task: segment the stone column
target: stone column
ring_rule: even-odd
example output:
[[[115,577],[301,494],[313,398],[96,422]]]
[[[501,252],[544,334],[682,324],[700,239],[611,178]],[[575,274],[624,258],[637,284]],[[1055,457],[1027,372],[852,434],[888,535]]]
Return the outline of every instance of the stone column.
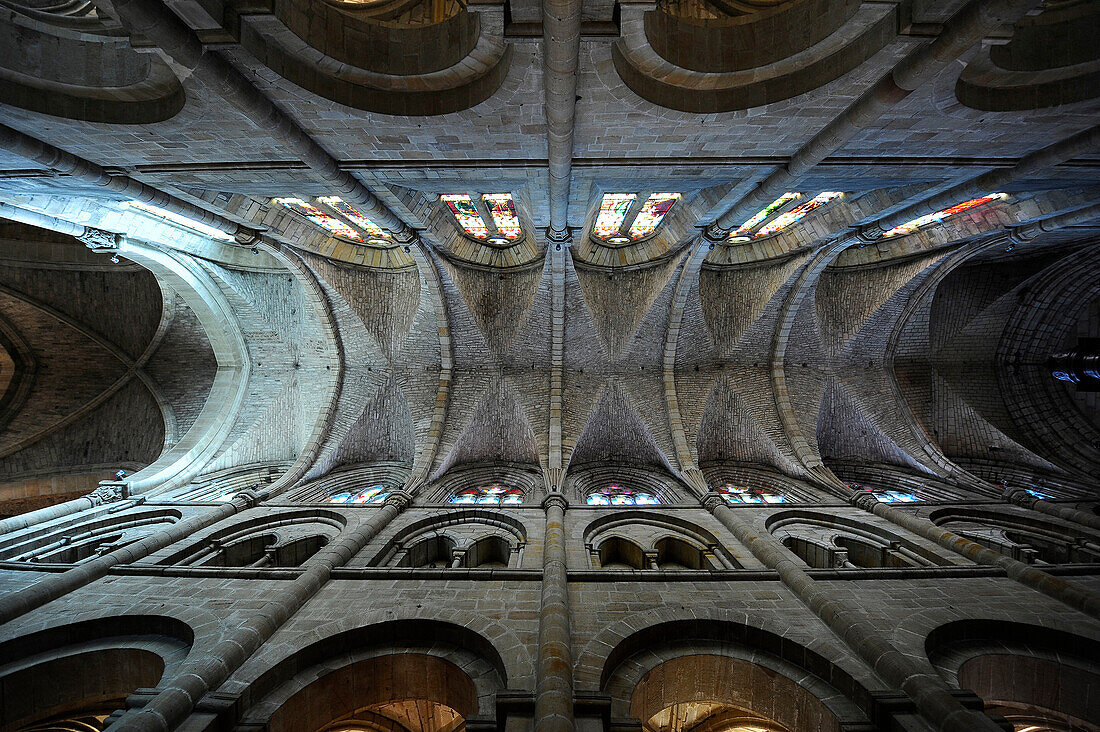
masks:
[[[989,549],[934,524],[926,519],[879,501],[873,494],[862,490],[853,492],[849,500],[853,505],[883,518],[894,524],[980,564],[1002,567],[1010,578],[1100,620],[1100,595],[1060,578]]]
[[[561,493],[556,491],[550,493],[542,503],[546,514],[542,591],[539,628],[538,662],[535,706],[536,732],[572,732],[574,728],[571,637],[564,522],[567,501]]]
[[[174,680],[164,687],[150,703],[135,713],[124,715],[112,728],[113,732],[169,732],[181,724],[202,697],[222,684],[327,582],[333,569],[343,566],[362,549],[410,503],[409,493],[394,492],[370,519],[321,550],[304,564],[305,572],[279,591],[206,654],[186,664]]]
[[[1005,500],[1021,507],[1033,510],[1093,529],[1100,529],[1100,516],[1076,509],[1063,506],[1055,502],[1039,498],[1020,488],[1007,488],[1004,494]]]
[[[731,508],[719,494],[711,492],[704,497],[703,503],[720,522],[768,568],[777,572],[782,582],[888,684],[903,691],[913,702],[922,716],[942,732],[1002,732],[1001,727],[980,711],[965,708],[953,695],[951,689],[938,677],[910,658],[902,654],[883,638],[884,631],[863,618],[859,610],[848,607],[841,600],[831,597],[827,589],[822,589],[795,560],[793,554],[768,532],[760,532]]]

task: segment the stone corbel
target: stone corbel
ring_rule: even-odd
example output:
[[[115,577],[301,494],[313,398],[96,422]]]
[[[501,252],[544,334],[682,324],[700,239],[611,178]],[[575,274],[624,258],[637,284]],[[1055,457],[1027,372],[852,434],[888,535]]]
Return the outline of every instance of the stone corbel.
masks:
[[[117,502],[129,497],[129,487],[125,482],[119,481],[101,481],[96,489],[89,493],[87,497],[96,506],[108,503]]]
[[[118,251],[123,240],[123,235],[89,226],[85,226],[82,233],[75,238],[82,242],[91,250],[98,253],[114,253]]]

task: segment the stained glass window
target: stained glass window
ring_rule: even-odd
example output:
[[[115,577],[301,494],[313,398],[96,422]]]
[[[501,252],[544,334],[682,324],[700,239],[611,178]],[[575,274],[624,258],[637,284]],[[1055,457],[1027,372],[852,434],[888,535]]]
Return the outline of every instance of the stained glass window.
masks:
[[[939,222],[958,214],[993,201],[1003,199],[1008,196],[1003,193],[995,193],[989,195],[969,200],[939,211],[916,218],[893,228],[883,234],[883,238],[910,234],[929,224]]]
[[[518,504],[522,503],[524,495],[522,490],[515,488],[507,488],[496,484],[488,486],[463,489],[451,497],[450,503],[461,504],[500,505]]]
[[[791,201],[801,197],[802,194],[797,192],[786,192],[766,207],[747,220],[737,229],[730,234],[730,239],[740,241],[747,241],[749,235],[753,230],[758,225]]]
[[[233,236],[200,222],[165,209],[132,199],[125,204],[128,206],[159,218],[164,219],[181,226],[210,237],[226,241],[233,241]]]
[[[490,215],[499,234],[509,241],[513,241],[522,237],[522,230],[512,196],[508,192],[499,194],[484,194],[483,199],[488,205]]]
[[[361,491],[346,491],[330,496],[329,503],[348,503],[371,504],[380,504],[384,502],[390,493],[390,488],[383,484],[377,484]]]
[[[678,193],[652,193],[643,205],[641,210],[636,217],[628,232],[631,239],[638,239],[654,232],[673,205],[682,195]]]
[[[727,502],[734,503],[787,503],[786,497],[779,493],[766,489],[735,486],[731,484],[727,484],[718,488],[717,491]]]
[[[635,194],[618,194],[610,193],[603,196],[600,207],[593,229],[596,236],[606,239],[617,235],[624,220],[635,198]]]
[[[338,197],[333,196],[317,198],[320,202],[331,207],[365,232],[372,238],[390,239],[390,235],[380,227],[364,216],[355,207]]]
[[[645,492],[637,492],[630,488],[615,484],[611,484],[601,489],[589,493],[586,499],[587,504],[593,506],[608,506],[657,505],[661,502],[653,494]]]
[[[298,198],[275,198],[273,200],[294,212],[307,218],[336,236],[355,241],[362,241],[358,233],[344,222],[322,211],[308,202]]]
[[[772,221],[759,229],[754,237],[765,237],[779,232],[800,220],[813,211],[840,197],[844,193],[836,191],[826,191],[819,194],[814,198],[777,217]]]
[[[486,239],[489,233],[485,221],[468,194],[449,194],[441,196],[441,200],[446,203],[448,207],[466,234],[477,239]]]
[[[910,492],[872,488],[863,485],[850,483],[845,483],[846,487],[862,490],[873,494],[881,502],[893,503],[898,502],[904,503],[917,502],[922,500],[914,494]]]
[[[1029,489],[1025,488],[1024,490],[1029,494],[1039,499],[1044,500],[1050,500],[1054,499],[1054,496],[1033,489]]]

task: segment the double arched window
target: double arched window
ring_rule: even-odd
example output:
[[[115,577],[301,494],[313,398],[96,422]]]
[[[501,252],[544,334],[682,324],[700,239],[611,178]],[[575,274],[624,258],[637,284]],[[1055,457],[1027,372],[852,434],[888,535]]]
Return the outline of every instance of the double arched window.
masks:
[[[442,195],[440,199],[447,207],[464,233],[475,240],[499,247],[507,247],[523,238],[523,231],[513,198],[510,193],[496,193],[484,194],[479,197],[463,193]]]
[[[769,489],[735,486],[731,482],[715,489],[727,502],[735,504],[746,503],[752,504],[765,503],[787,503],[787,498],[782,494]]]
[[[349,203],[336,196],[317,197],[312,203],[300,198],[276,198],[272,200],[324,229],[334,236],[358,243],[364,242],[376,245],[393,246],[391,235],[374,223]]]
[[[509,488],[494,484],[489,486],[468,488],[457,492],[450,499],[449,503],[460,504],[499,505],[513,505],[522,503],[524,496],[523,491],[517,488]]]
[[[329,503],[349,503],[372,504],[380,504],[384,502],[390,493],[390,487],[383,484],[376,484],[360,491],[346,491],[333,495],[329,499]]]
[[[594,506],[624,506],[657,505],[661,503],[653,493],[635,491],[634,489],[616,484],[610,484],[598,490],[589,493],[586,498],[587,505]]]
[[[660,192],[638,194],[630,193],[610,193],[604,194],[592,228],[592,235],[602,243],[621,246],[648,237],[654,233],[672,207],[681,197],[680,193]]]
[[[804,194],[796,192],[787,192],[746,221],[729,235],[728,241],[732,243],[745,242],[774,235],[796,223],[809,214],[841,197],[844,193],[837,191],[825,191],[810,199],[803,201]]]

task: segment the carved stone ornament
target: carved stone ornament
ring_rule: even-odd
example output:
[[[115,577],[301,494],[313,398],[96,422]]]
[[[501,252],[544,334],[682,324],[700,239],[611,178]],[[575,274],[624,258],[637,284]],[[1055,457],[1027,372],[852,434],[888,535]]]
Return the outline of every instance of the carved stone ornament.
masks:
[[[94,505],[98,505],[115,502],[125,499],[129,493],[125,483],[118,482],[104,481],[93,491],[87,495]]]
[[[122,236],[116,233],[92,227],[85,226],[82,234],[76,237],[87,246],[90,250],[97,251],[108,250],[113,251],[118,250],[121,242]]]

